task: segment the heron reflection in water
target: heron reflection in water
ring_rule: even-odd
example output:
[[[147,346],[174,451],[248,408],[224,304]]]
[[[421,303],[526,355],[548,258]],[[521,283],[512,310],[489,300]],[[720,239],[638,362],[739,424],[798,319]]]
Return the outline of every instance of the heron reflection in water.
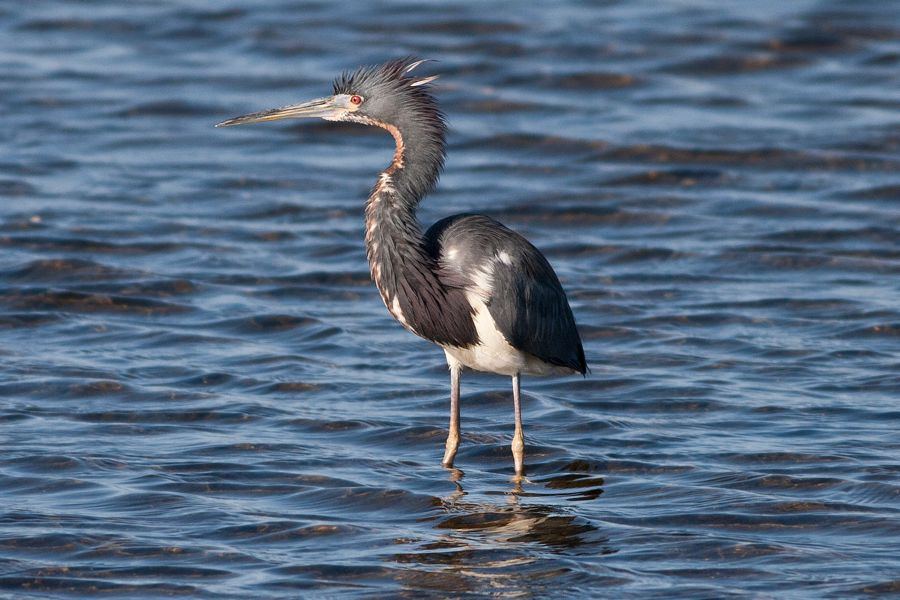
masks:
[[[575,461],[537,480],[542,489],[524,492],[521,477],[515,479],[510,489],[488,489],[469,495],[462,488],[462,471],[451,469],[451,478],[457,486],[454,492],[439,499],[442,511],[431,520],[433,532],[405,541],[405,546],[392,555],[394,562],[404,565],[403,579],[414,597],[420,594],[422,578],[426,578],[432,591],[452,597],[471,595],[498,597],[559,597],[559,578],[543,576],[550,563],[576,555],[598,558],[618,552],[603,527],[573,511],[574,503],[594,500],[603,493],[604,478],[594,474],[596,467],[587,462]]]
[[[442,465],[452,467],[460,441],[459,398],[460,374],[463,367],[512,377],[515,426],[512,447],[516,475],[524,475],[524,438],[521,413],[520,382],[521,374],[585,374],[587,369],[582,344],[564,290],[548,261],[528,240],[486,215],[459,214],[440,220],[423,233],[416,216],[417,204],[434,188],[444,163],[446,126],[444,118],[427,85],[437,76],[416,77],[411,73],[425,61],[407,58],[343,74],[334,81],[332,96],[228,119],[216,126],[229,126],[292,118],[318,118],[359,123],[384,129],[392,135],[397,146],[391,163],[379,176],[366,205],[365,241],[371,275],[389,312],[409,331],[442,347],[451,373],[450,424]]]

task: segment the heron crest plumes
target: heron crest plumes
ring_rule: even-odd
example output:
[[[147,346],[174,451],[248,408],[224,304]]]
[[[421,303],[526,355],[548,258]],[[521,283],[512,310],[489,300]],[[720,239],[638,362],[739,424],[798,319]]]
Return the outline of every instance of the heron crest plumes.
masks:
[[[361,67],[353,71],[345,71],[334,81],[333,88],[335,94],[351,94],[358,86],[365,87],[376,85],[388,85],[398,87],[420,87],[437,79],[438,75],[417,78],[410,75],[416,68],[427,62],[434,62],[430,59],[418,59],[411,56],[399,59],[395,59],[379,65]],[[437,110],[437,104],[432,97],[432,102]]]
[[[397,141],[401,155],[417,156],[415,163],[404,165],[403,173],[396,173],[395,180],[404,190],[403,198],[416,203],[434,188],[444,164],[447,125],[436,99],[430,94],[429,85],[438,76],[418,76],[411,73],[429,60],[408,57],[343,73],[333,83],[334,94],[359,95],[364,100],[357,111],[347,114],[345,120],[379,126],[391,132]]]

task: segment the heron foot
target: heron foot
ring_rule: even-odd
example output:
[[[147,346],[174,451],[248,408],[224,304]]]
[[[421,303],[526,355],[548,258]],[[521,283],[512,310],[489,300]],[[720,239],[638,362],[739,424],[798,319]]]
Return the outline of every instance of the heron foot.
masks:
[[[521,430],[517,430],[514,435],[511,446],[515,467],[516,476],[525,476],[524,461],[524,450],[525,446],[524,441],[524,436]]]
[[[455,433],[451,431],[447,438],[444,455],[441,465],[446,468],[452,468],[453,466],[454,460],[458,450],[460,438],[458,433]]]

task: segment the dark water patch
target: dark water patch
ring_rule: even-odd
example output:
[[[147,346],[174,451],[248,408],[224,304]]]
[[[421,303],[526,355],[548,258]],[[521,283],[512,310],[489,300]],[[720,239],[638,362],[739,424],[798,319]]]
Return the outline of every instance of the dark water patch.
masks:
[[[88,260],[80,259],[62,259],[43,259],[32,261],[21,267],[4,273],[0,273],[0,277],[12,282],[58,282],[67,280],[104,281],[115,280],[137,275],[128,271]]]
[[[474,42],[469,40],[460,41],[455,45],[454,50],[458,52],[463,52],[482,51],[490,53],[493,57],[504,57],[512,59],[516,57],[520,57],[527,54],[528,50],[526,45],[512,41],[506,41],[499,39],[489,39],[481,38]],[[493,72],[497,71],[489,63],[480,65],[474,65],[470,68],[458,69],[455,72],[464,73]]]
[[[481,149],[538,153],[543,156],[549,155],[556,156],[576,156],[595,153],[607,148],[606,142],[556,136],[548,136],[520,133],[522,134],[501,134],[458,145],[461,150]]]
[[[485,99],[481,100],[470,100],[464,101],[460,107],[469,112],[476,113],[498,114],[501,113],[519,113],[525,111],[535,111],[541,109],[540,105],[519,100],[514,101],[506,99]]]
[[[239,378],[229,373],[223,372],[203,372],[198,374],[194,373],[186,377],[174,379],[173,383],[180,387],[195,388],[201,388],[209,390],[242,389],[250,388],[259,385],[259,381],[254,379],[249,379]]]
[[[763,239],[786,242],[813,243],[820,245],[836,242],[852,241],[857,243],[865,241],[879,243],[892,244],[897,241],[897,229],[882,227],[865,227],[856,229],[829,229],[795,230],[785,231],[766,235]]]
[[[16,236],[0,236],[0,246],[39,251],[59,253],[73,252],[80,253],[96,253],[130,255],[139,255],[174,252],[185,248],[184,244],[160,242],[159,243],[149,242],[124,243],[120,244],[89,239],[64,237]]]
[[[32,455],[28,456],[20,456],[13,459],[4,461],[4,464],[14,468],[19,464],[25,470],[38,472],[55,473],[63,471],[79,469],[82,465],[79,461],[71,457],[58,455]]]
[[[354,290],[341,287],[333,288],[329,286],[317,287],[304,286],[293,286],[275,287],[257,292],[260,297],[264,297],[298,299],[309,298],[319,301],[351,301],[360,299],[364,297],[369,297],[369,290]]]
[[[9,489],[9,493],[19,496],[26,496],[34,494],[56,495],[62,497],[69,495],[88,494],[99,490],[99,486],[90,482],[80,479],[59,476],[54,478],[38,477],[3,477],[4,489]]]
[[[567,226],[565,227],[606,225],[619,226],[654,226],[670,222],[673,218],[672,214],[647,211],[626,210],[612,207],[596,206],[589,206],[568,207],[558,205],[550,206],[542,205],[537,202],[531,201],[504,209],[502,213],[506,216],[505,220],[509,222],[534,222],[546,225]],[[485,214],[492,214],[493,210],[485,210]],[[498,211],[493,214],[500,215]]]
[[[839,193],[839,196],[862,200],[895,201],[900,200],[900,185],[888,185],[884,186],[879,186],[861,189],[848,193]]]
[[[165,100],[161,101],[149,102],[136,104],[113,113],[115,117],[125,118],[146,117],[205,117],[218,112],[217,107],[178,100]]]
[[[173,503],[181,503],[181,497],[205,496],[212,497],[238,499],[281,497],[302,492],[305,487],[285,481],[253,481],[249,482],[229,481],[218,479],[210,481],[188,482],[171,482],[156,486],[157,493],[152,495],[158,499],[167,498]],[[149,494],[145,492],[135,497],[135,501],[143,503]],[[129,505],[129,510],[137,510],[137,506]]]
[[[102,294],[125,297],[152,298],[170,298],[176,296],[190,296],[198,293],[204,288],[189,279],[155,279],[152,275],[148,274],[139,281],[133,280],[121,283],[82,283],[79,287],[83,290]]]
[[[545,74],[538,76],[525,76],[508,78],[503,83],[507,85],[514,85],[529,84],[555,90],[606,90],[636,86],[641,82],[633,75],[625,73],[595,72],[583,72],[581,73],[557,74]]]
[[[147,347],[152,349],[167,348],[171,347],[175,345],[185,349],[193,347],[198,347],[217,348],[234,344],[236,340],[232,337],[223,335],[214,335],[199,333],[190,333],[178,331],[154,331],[145,335],[143,340]]]
[[[49,18],[27,19],[22,22],[15,28],[24,31],[30,31],[39,33],[60,32],[79,32],[97,34],[113,34],[122,33],[133,34],[141,31],[143,27],[133,20],[97,17],[92,19],[71,17],[69,18]]]
[[[830,394],[861,393],[876,393],[893,394],[900,391],[900,376],[890,375],[859,377],[846,380],[840,383],[829,382],[809,387],[811,391],[817,391]],[[889,413],[884,413],[876,420],[895,420],[897,415]],[[883,367],[885,371],[895,371],[897,365]]]
[[[724,457],[725,459],[744,464],[787,465],[843,462],[850,460],[848,457],[837,455],[829,455],[807,454],[791,452],[779,452],[766,452],[747,454],[735,454]]]
[[[700,98],[688,96],[656,96],[642,99],[640,104],[655,105],[669,105],[680,106],[686,104],[697,106],[703,106],[718,109],[738,109],[746,107],[750,104],[747,100],[737,97],[725,95],[716,96],[712,95]]]
[[[0,224],[0,231],[10,231],[14,232],[27,231],[38,231],[45,228],[43,216],[31,214],[15,214],[10,216],[6,222]]]
[[[517,33],[524,29],[523,25],[509,21],[478,19],[447,19],[438,21],[430,20],[416,24],[416,29],[421,32],[453,35],[460,36],[483,36],[507,33]],[[387,22],[367,23],[361,28],[365,31],[372,33],[395,33],[399,31],[400,24],[393,24]]]
[[[371,275],[366,271],[351,270],[335,271],[327,271],[317,270],[315,271],[277,278],[250,280],[259,284],[276,283],[284,283],[299,287],[345,287],[356,288],[371,285]],[[218,281],[222,283],[232,283],[239,284],[246,280],[236,279]]]
[[[108,380],[96,380],[94,381],[73,382],[59,381],[49,385],[45,384],[40,386],[44,394],[62,399],[68,398],[73,399],[83,399],[92,397],[115,396],[121,397],[135,394],[133,389],[129,386],[118,381]]]
[[[847,534],[864,534],[869,533],[887,525],[885,520],[866,515],[850,514],[845,515],[813,513],[770,515],[752,515],[723,512],[700,515],[684,514],[674,514],[670,516],[649,519],[643,523],[644,526],[679,527],[701,531],[707,529],[723,531],[746,531],[758,536],[766,532],[781,531],[790,534],[800,535],[808,531],[818,531],[823,529],[843,531]],[[610,521],[630,525],[639,525],[639,520],[616,518]]]
[[[362,533],[362,529],[345,525],[332,524],[302,525],[290,522],[268,522],[250,525],[221,528],[212,534],[211,538],[232,542],[244,542],[250,544],[262,543],[267,544],[308,544],[324,538],[329,539],[337,537],[351,537]]]
[[[875,66],[892,66],[900,63],[900,53],[894,52],[885,52],[870,57],[864,61],[864,65]]]
[[[683,395],[688,396],[687,400],[679,398],[679,394],[665,389],[655,389],[645,390],[644,386],[639,386],[641,399],[647,394],[651,399],[638,401],[619,401],[612,399],[591,399],[577,402],[578,406],[590,407],[605,412],[625,412],[634,414],[645,413],[661,413],[665,414],[692,413],[701,414],[722,411],[728,406],[714,401],[695,399],[691,398],[692,393],[689,388],[683,391]],[[586,386],[574,385],[570,387],[581,388]]]
[[[692,309],[707,311],[719,311],[727,309],[747,311],[768,314],[789,314],[814,319],[842,318],[847,320],[856,318],[863,319],[868,319],[873,316],[860,312],[861,304],[855,300],[844,298],[798,298],[773,297],[739,302],[719,302],[691,305]]]
[[[398,575],[394,569],[366,562],[353,567],[340,564],[306,563],[283,566],[272,572],[284,578],[268,584],[267,587],[282,592],[286,590],[339,590],[343,589],[354,590],[375,586],[383,580],[392,580]]]
[[[297,238],[296,234],[285,231],[267,231],[263,232],[253,232],[249,237],[255,241],[279,243]]]
[[[384,426],[385,424],[380,425],[364,420],[347,420],[333,421],[318,419],[294,419],[290,421],[290,426],[306,433],[332,435],[336,434],[349,433],[353,435],[362,430],[366,430],[376,426]],[[396,427],[396,424],[391,425]]]
[[[853,39],[832,33],[827,28],[798,30],[776,37],[770,38],[763,44],[763,48],[776,52],[805,53],[817,54],[824,53],[848,52],[857,49]]]
[[[256,177],[243,176],[217,179],[215,186],[224,189],[247,190],[290,189],[295,189],[299,187],[299,182],[288,179],[268,179]],[[242,207],[242,211],[236,214],[236,217],[244,219],[271,219],[306,214],[310,212],[309,208],[304,206],[284,203],[267,203],[260,206]]]
[[[151,411],[143,410],[139,412],[126,411],[93,413],[79,413],[73,416],[75,420],[94,423],[130,423],[153,424],[188,424],[199,423],[222,424],[250,422],[257,418],[253,414],[231,411],[211,411],[207,410]]]
[[[33,310],[48,310],[75,313],[98,313],[129,314],[149,316],[175,314],[189,312],[191,308],[184,305],[143,298],[136,298],[63,290],[31,289],[0,291],[0,302],[14,308],[27,308]]]
[[[93,398],[106,399],[113,401],[121,401],[153,403],[161,400],[176,401],[184,401],[204,399],[204,395],[171,388],[140,389],[115,380],[91,380],[83,374],[80,380],[60,378],[60,372],[49,375],[43,373],[7,383],[0,383],[0,392],[14,396],[46,401],[68,400],[85,400]]]
[[[758,510],[765,510],[772,513],[797,513],[820,512],[866,512],[865,508],[858,505],[850,504],[829,503],[803,500],[799,501],[786,501],[769,504],[763,509],[759,507],[753,507]]]
[[[754,490],[766,490],[772,488],[784,491],[800,492],[819,491],[827,490],[841,485],[843,481],[839,479],[819,477],[793,477],[785,475],[779,475],[770,474],[746,478],[735,486],[741,489]]]
[[[615,474],[620,475],[624,474],[643,475],[663,474],[678,475],[691,472],[696,469],[690,465],[669,465],[655,464],[636,461],[626,461],[611,459],[602,463],[599,470],[610,475]]]
[[[848,338],[892,338],[900,336],[900,322],[894,323],[880,323],[860,328],[855,328],[841,333],[839,337]]]
[[[900,28],[893,26],[890,21],[885,19],[891,15],[874,8],[879,5],[875,4],[868,7],[868,11],[860,12],[849,10],[845,7],[826,6],[814,12],[810,18],[811,24],[820,29],[825,30],[833,34],[864,42],[878,40],[893,40],[900,39]]]
[[[219,566],[236,563],[257,563],[262,562],[237,552],[219,549],[211,551],[204,548],[196,548],[179,543],[143,543],[139,540],[126,538],[117,538],[73,554],[76,559],[110,562],[143,560],[148,561],[152,560],[169,561],[184,563],[197,558],[214,558]]]
[[[246,16],[248,12],[247,8],[237,7],[217,8],[207,7],[193,7],[190,9],[184,10],[183,14],[185,19],[192,20],[201,20],[205,22],[214,21],[231,21]]]
[[[31,176],[53,175],[59,172],[71,171],[79,167],[80,163],[76,160],[66,159],[59,156],[55,153],[48,151],[48,154],[40,157],[29,157],[18,162],[6,162],[0,161],[0,171],[8,175]]]
[[[642,185],[674,185],[688,187],[692,187],[699,184],[704,185],[727,182],[728,178],[720,171],[709,169],[673,169],[664,171],[652,170],[624,177],[617,178],[604,182],[604,185],[621,186]]]
[[[319,385],[312,383],[297,381],[283,381],[260,386],[258,390],[260,394],[297,394],[317,391],[321,389]]]
[[[872,108],[890,110],[895,110],[900,109],[900,100],[896,100],[873,97],[858,97],[849,99],[841,103],[842,106],[865,108]]]
[[[608,148],[595,144],[602,160],[613,161],[695,164],[726,166],[740,166],[753,169],[762,168],[769,168],[781,170],[798,169],[809,169],[825,171],[844,171],[857,172],[880,171],[894,172],[900,170],[900,162],[889,158],[847,155],[842,153],[828,153],[816,151],[801,151],[778,148],[762,148],[746,150],[685,148],[645,144]]]
[[[35,195],[37,192],[37,188],[27,182],[18,180],[0,179],[0,196],[12,197],[31,196]]]
[[[849,589],[845,589],[844,592],[849,594],[870,595],[877,595],[888,594],[892,595],[900,592],[900,579],[891,579],[870,583],[860,587]]]
[[[156,594],[168,596],[188,596],[196,594],[199,590],[195,586],[164,583],[131,584],[125,583],[115,583],[102,579],[36,576],[38,577],[0,576],[0,589],[14,590],[24,593],[32,594],[37,593],[60,593],[90,595],[101,593],[112,594],[127,594],[131,595]]]
[[[549,166],[518,162],[516,163],[494,164],[487,164],[473,167],[468,170],[472,173],[477,174],[482,173],[491,175],[489,177],[497,177],[501,176],[514,178],[519,177],[530,177],[540,173],[548,177],[555,176],[569,176],[572,172],[572,167],[565,165]],[[591,196],[597,198],[607,196],[609,194],[596,193]],[[559,197],[560,202],[568,199],[563,197]],[[583,199],[584,196],[579,195],[577,199]],[[470,193],[475,193],[477,190],[471,190]],[[486,192],[492,191],[490,190],[483,190]]]
[[[392,515],[401,516],[430,514],[440,504],[440,500],[430,496],[412,493],[404,490],[373,487],[352,487],[309,490],[299,494],[297,498],[312,509],[329,513],[341,514],[347,511],[352,513],[383,514],[388,520]]]
[[[757,272],[761,270],[788,271],[855,272],[863,271],[876,272],[894,272],[900,269],[894,262],[889,260],[845,258],[834,256],[830,253],[811,253],[799,247],[751,246],[736,247],[722,253],[718,258],[725,263],[738,263]]]
[[[682,253],[666,248],[640,248],[638,249],[625,249],[617,253],[610,259],[610,263],[617,264],[624,264],[637,263],[645,261],[664,261],[679,260],[690,257],[690,255]]]
[[[48,567],[37,569],[32,573],[22,574],[24,576],[29,575],[38,578],[58,577],[68,579],[85,579],[98,578],[102,580],[113,579],[169,579],[167,580],[222,578],[231,576],[232,572],[220,569],[199,567],[153,566],[118,567],[114,568],[90,567],[79,567]]]
[[[663,315],[643,318],[625,323],[625,325],[638,329],[674,326],[693,328],[736,326],[749,326],[758,322],[757,318],[744,315],[736,312],[707,311],[698,313]]]
[[[0,329],[10,329],[31,328],[44,326],[54,322],[58,322],[63,319],[60,315],[53,313],[28,312],[26,313],[10,313],[0,314]]]
[[[19,423],[31,419],[32,415],[28,413],[24,412],[5,411],[0,413],[0,422],[6,424]]]
[[[846,259],[850,261],[858,261],[863,265],[871,264],[877,268],[891,268],[893,263],[900,261],[900,248],[894,249],[881,249],[866,247],[865,246],[858,248],[833,248],[828,250],[829,254],[837,259]]]
[[[308,328],[321,325],[321,322],[313,318],[282,314],[269,314],[267,315],[254,315],[249,317],[222,321],[206,326],[215,329],[241,334],[257,335],[274,334],[301,328]]]
[[[713,76],[736,75],[766,71],[792,69],[806,65],[810,61],[800,56],[765,52],[759,52],[748,55],[734,54],[727,54],[690,60],[668,66],[663,70],[665,72],[698,76]]]

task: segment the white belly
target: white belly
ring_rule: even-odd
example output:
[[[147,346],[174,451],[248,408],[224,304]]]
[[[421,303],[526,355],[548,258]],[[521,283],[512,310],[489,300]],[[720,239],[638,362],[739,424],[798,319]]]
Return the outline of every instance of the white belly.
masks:
[[[570,373],[571,369],[550,364],[530,354],[518,350],[511,345],[499,330],[487,307],[479,294],[470,292],[465,295],[472,305],[475,313],[473,318],[480,342],[468,348],[462,348],[451,346],[443,346],[448,362],[452,366],[456,363],[475,370],[511,376],[520,373],[543,375],[555,373]]]

